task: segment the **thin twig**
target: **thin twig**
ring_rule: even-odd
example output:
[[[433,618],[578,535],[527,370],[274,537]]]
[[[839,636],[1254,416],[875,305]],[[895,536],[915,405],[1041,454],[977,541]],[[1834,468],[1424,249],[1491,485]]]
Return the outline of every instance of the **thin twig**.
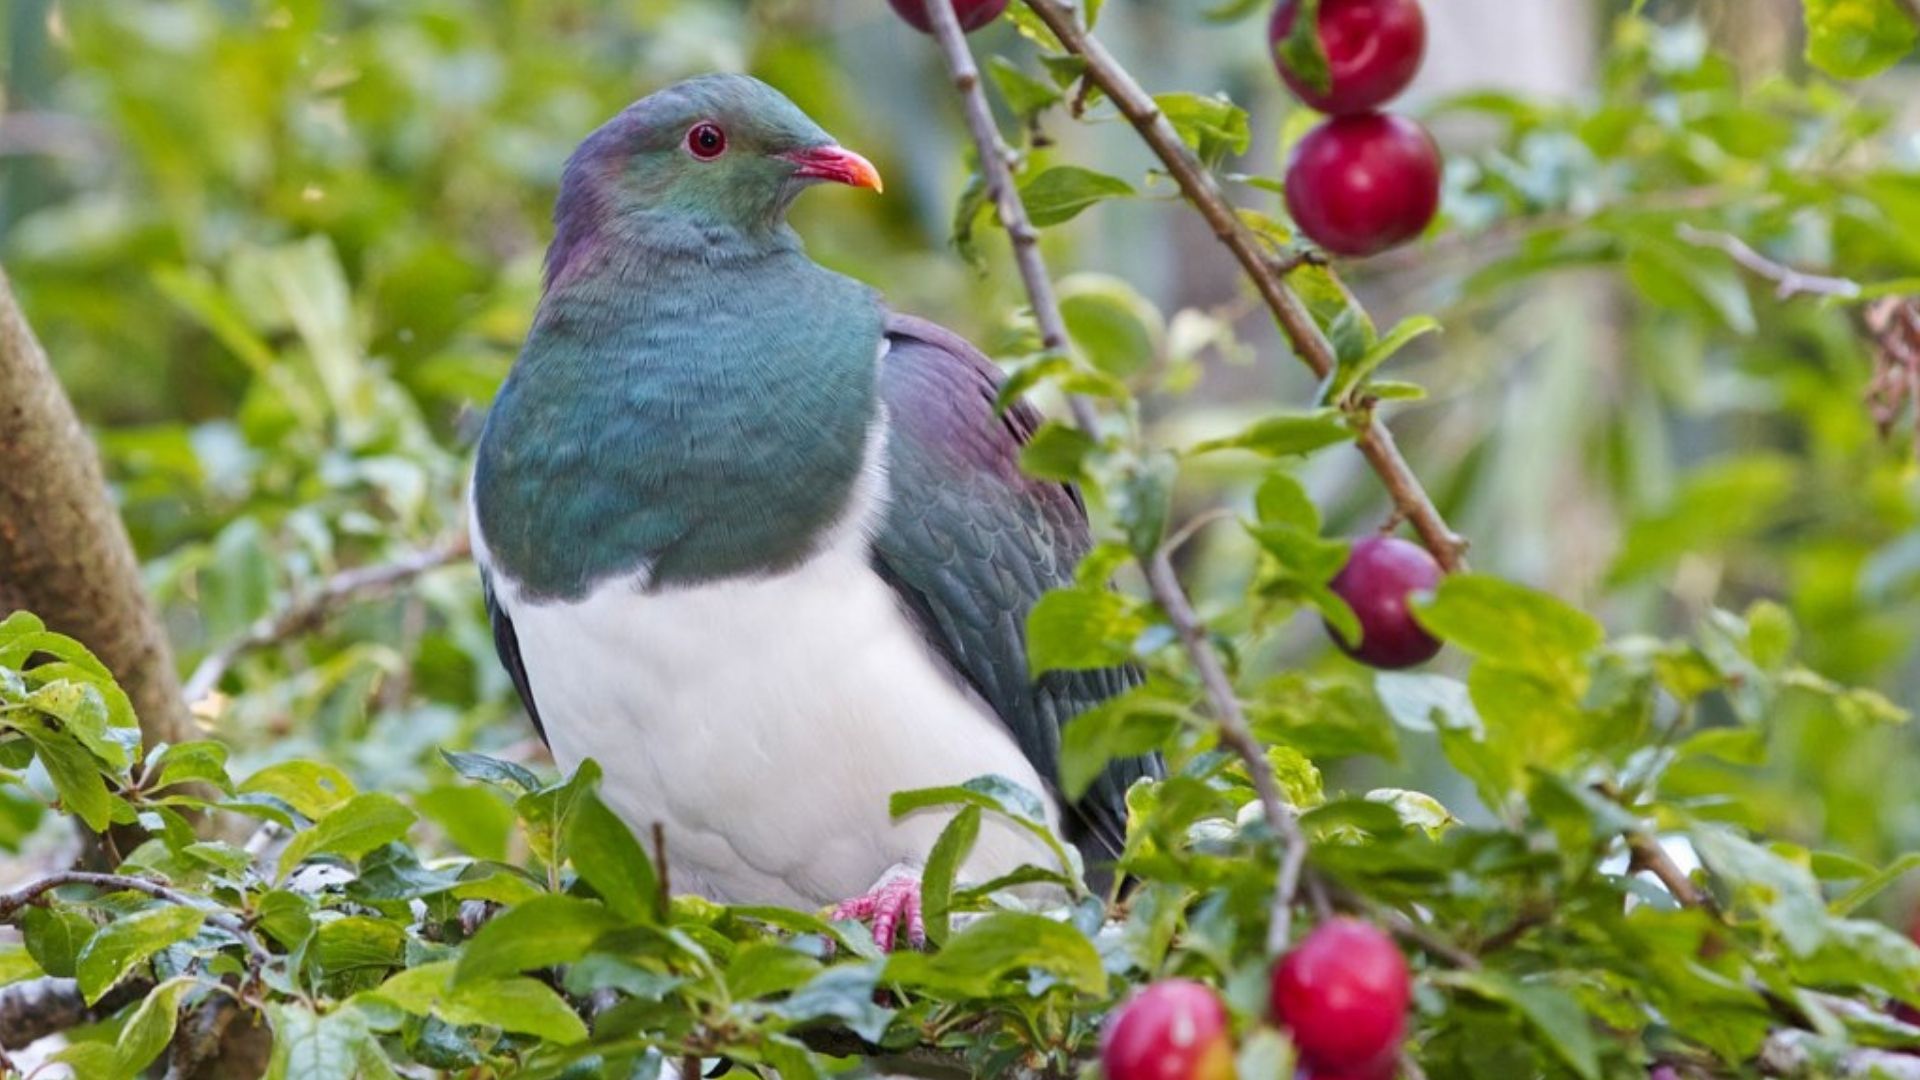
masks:
[[[256,965],[270,964],[274,958],[243,920],[225,911],[210,911],[196,898],[150,880],[131,876],[75,871],[60,871],[35,880],[11,891],[0,893],[0,922],[6,922],[50,890],[72,885],[82,885],[109,891],[134,891],[174,904],[203,912],[207,923],[237,938],[247,949]]]
[[[1721,251],[1746,270],[1775,284],[1775,298],[1781,300],[1803,295],[1856,299],[1861,295],[1862,287],[1858,282],[1842,277],[1804,272],[1766,257],[1740,238],[1729,233],[1704,230],[1682,223],[1675,230],[1680,239],[1692,245]]]
[[[926,5],[937,39],[962,103],[969,132],[975,147],[983,180],[994,203],[1000,224],[1008,235],[1014,258],[1026,291],[1045,354],[1067,355],[1070,343],[1052,281],[1038,246],[1039,234],[1028,217],[1013,180],[1012,167],[1017,157],[1001,136],[982,87],[979,71],[951,3],[934,2]],[[1077,426],[1091,438],[1098,438],[1098,422],[1090,402],[1078,395],[1071,395],[1068,401]]]
[[[467,558],[471,552],[468,537],[463,533],[456,538],[388,562],[344,570],[328,578],[318,590],[273,613],[261,617],[239,635],[218,647],[198,664],[186,684],[183,695],[188,703],[197,703],[209,695],[235,663],[245,654],[315,629],[340,608],[363,597],[393,589],[428,572]]]
[[[1223,743],[1244,762],[1269,826],[1285,845],[1274,894],[1267,943],[1269,953],[1278,954],[1290,940],[1292,910],[1307,852],[1307,842],[1299,826],[1297,814],[1281,792],[1272,766],[1246,720],[1244,711],[1222,663],[1207,636],[1206,628],[1189,602],[1172,567],[1168,548],[1164,545],[1145,566],[1148,588],[1174,627],[1206,691]]]
[[[1285,845],[1274,900],[1268,947],[1277,952],[1289,940],[1292,909],[1307,848],[1294,811],[1283,796],[1271,766],[1247,722],[1233,686],[1171,564],[1170,551],[1198,525],[1179,530],[1144,567],[1151,594],[1172,623],[1204,687],[1223,742],[1244,761],[1270,828]],[[937,0],[926,5],[936,36],[962,102],[983,175],[1011,244],[1045,347],[1052,353],[1066,348],[1064,321],[1032,226],[1013,180],[1009,153],[993,120],[976,65],[950,0]],[[1089,404],[1075,398],[1075,420],[1088,435],[1095,435],[1098,427]]]
[[[1898,0],[1902,7],[1909,17],[1916,25],[1920,25],[1920,0]]]
[[[1075,9],[1060,0],[1024,0],[1065,48],[1085,61],[1087,77],[1097,83],[1161,161],[1222,244],[1233,254],[1271,311],[1298,356],[1323,380],[1337,368],[1337,356],[1302,301],[1277,273],[1273,258],[1228,202],[1215,179],[1190,150],[1150,96],[1099,42],[1078,24]],[[1356,443],[1381,480],[1395,506],[1407,517],[1440,564],[1450,572],[1464,568],[1467,542],[1450,528],[1398,450],[1390,433],[1364,405],[1352,415],[1357,424]]]
[[[1682,906],[1717,911],[1717,904],[1711,895],[1700,889],[1672,859],[1656,838],[1644,832],[1631,831],[1623,834],[1629,850],[1629,870],[1633,872],[1651,872]]]

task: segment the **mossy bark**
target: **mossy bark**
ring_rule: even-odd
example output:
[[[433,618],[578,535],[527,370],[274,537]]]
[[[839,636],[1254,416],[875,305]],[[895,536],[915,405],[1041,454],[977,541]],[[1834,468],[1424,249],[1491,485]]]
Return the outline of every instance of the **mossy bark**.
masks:
[[[173,657],[157,615],[144,592],[132,544],[107,489],[97,453],[19,307],[4,271],[0,271],[0,616],[15,609],[31,610],[54,628],[83,642],[116,674],[136,707],[146,741],[180,742],[193,737]]]

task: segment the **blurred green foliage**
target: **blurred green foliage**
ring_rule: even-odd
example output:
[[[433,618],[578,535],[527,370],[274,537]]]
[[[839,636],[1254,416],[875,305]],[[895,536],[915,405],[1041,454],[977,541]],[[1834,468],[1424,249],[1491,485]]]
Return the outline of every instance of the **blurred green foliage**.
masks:
[[[1916,974],[1904,948],[1845,916],[1863,901],[1901,918],[1911,896],[1872,869],[1920,846],[1919,750],[1896,705],[1920,690],[1920,485],[1911,408],[1882,436],[1862,399],[1877,363],[1862,304],[1920,288],[1920,153],[1909,68],[1852,84],[1910,51],[1910,29],[1890,0],[1813,0],[1800,53],[1752,59],[1724,39],[1724,4],[1601,5],[1593,85],[1562,99],[1486,88],[1425,101],[1420,110],[1450,151],[1445,214],[1430,239],[1346,275],[1381,327],[1323,272],[1294,275],[1342,355],[1337,380],[1316,388],[1241,292],[1096,94],[1075,124],[1073,73],[1028,21],[974,38],[1024,156],[1023,190],[1045,224],[1078,360],[1043,357],[1009,279],[930,46],[871,0],[14,1],[7,11],[0,252],[70,391],[92,423],[182,658],[190,664],[348,567],[379,563],[458,535],[469,438],[527,328],[559,165],[580,136],[647,89],[717,66],[765,76],[889,175],[889,199],[822,193],[795,214],[814,254],[990,345],[1028,388],[1101,398],[1114,424],[1103,441],[1049,426],[1027,456],[1030,470],[1088,482],[1105,540],[1077,588],[1051,597],[1035,622],[1035,659],[1069,668],[1137,656],[1156,674],[1139,693],[1069,729],[1069,783],[1110,754],[1169,745],[1183,774],[1137,796],[1133,865],[1147,876],[1126,951],[1038,951],[1033,1001],[972,1003],[1000,1024],[972,1043],[988,1061],[1086,1049],[1092,1022],[1048,994],[1103,994],[1106,974],[1193,970],[1224,981],[1240,1014],[1258,1011],[1250,958],[1272,848],[1237,822],[1249,791],[1216,754],[1164,619],[1107,579],[1191,512],[1224,503],[1248,526],[1208,529],[1181,556],[1291,795],[1307,806],[1326,872],[1380,904],[1416,904],[1474,949],[1545,902],[1565,905],[1560,930],[1502,956],[1500,973],[1433,973],[1428,1058],[1435,1075],[1583,1075],[1643,1068],[1646,1047],[1742,1054],[1768,1023],[1767,1002],[1743,983],[1899,994]],[[559,879],[572,839],[554,836],[554,806],[584,790],[437,751],[473,747],[536,766],[541,756],[497,668],[471,570],[449,567],[242,660],[200,709],[221,750],[176,751],[184,777],[272,794],[303,850],[405,880],[367,934],[400,949],[406,900],[511,902],[571,887],[611,906],[549,912],[560,924],[651,923],[628,883]],[[1311,119],[1274,88],[1255,6],[1109,0],[1101,26],[1273,243],[1292,244],[1273,177]],[[1460,578],[1428,613],[1456,647],[1424,675],[1375,677],[1337,655],[1318,624],[1348,617],[1324,587],[1351,535],[1387,517],[1336,407],[1371,395],[1482,570],[1544,591]],[[777,995],[818,977],[821,1014],[867,1023],[879,959],[849,977],[761,936],[760,924],[695,904],[681,909],[657,970],[588,965],[577,989],[662,987],[668,970],[778,1037],[731,1051],[795,1067]],[[418,1060],[477,1061],[471,1032],[503,1016],[449,996],[468,977],[534,1000],[535,1043],[578,1035],[511,966],[453,977],[447,954],[409,938],[416,974],[363,1013],[282,1012],[275,1024],[350,1049],[399,1029]],[[1748,921],[1717,968],[1682,962],[1716,930],[1692,912],[1618,913],[1633,878],[1598,868],[1623,812],[1591,794],[1601,781],[1627,784],[1636,812],[1692,839]],[[76,767],[47,779],[89,826],[140,807],[159,821],[146,866],[188,878],[235,859],[174,829],[106,712],[83,718],[107,803]],[[897,973],[929,995],[905,1021],[939,1032],[1004,972],[907,961]],[[398,964],[358,962],[311,925],[280,924],[284,948],[314,948],[303,990],[345,1001]],[[1859,297],[1791,295],[1729,253],[1735,237],[1762,260],[1859,282]],[[0,842],[11,848],[62,819],[0,784]],[[301,802],[308,769],[336,769],[357,806],[331,835],[320,825],[339,805]],[[457,882],[386,846],[419,813],[418,850],[463,859]],[[206,887],[241,909],[282,891],[229,867]],[[1631,1038],[1604,1048],[1567,1015],[1584,1009]],[[1699,1004],[1678,1035],[1646,1017]],[[70,727],[77,704],[48,698],[36,712]],[[1914,1033],[1854,1027],[1847,1037],[1888,1043]]]

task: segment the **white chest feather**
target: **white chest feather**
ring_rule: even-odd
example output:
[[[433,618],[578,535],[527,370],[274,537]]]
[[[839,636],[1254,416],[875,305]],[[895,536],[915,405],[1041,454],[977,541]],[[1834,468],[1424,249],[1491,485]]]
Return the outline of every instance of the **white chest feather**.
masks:
[[[887,585],[867,564],[865,526],[882,501],[874,490],[823,550],[788,574],[647,592],[630,581],[607,582],[580,602],[528,604],[504,581],[497,593],[515,626],[531,689],[557,760],[567,770],[592,757],[606,772],[602,796],[638,833],[663,823],[677,887],[731,902],[817,906],[865,891],[892,865],[921,863],[950,814],[932,811],[893,821],[886,806],[893,791],[957,783],[993,772],[1040,791],[1040,780],[1000,721],[941,669]],[[981,881],[1027,862],[1049,863],[1044,851],[1028,835],[996,821],[985,825],[963,876]]]

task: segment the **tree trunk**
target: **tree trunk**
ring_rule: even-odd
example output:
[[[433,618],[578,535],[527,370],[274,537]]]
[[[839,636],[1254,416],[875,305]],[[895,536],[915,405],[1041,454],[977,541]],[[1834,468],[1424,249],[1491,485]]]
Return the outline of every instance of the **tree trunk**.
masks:
[[[4,270],[0,270],[0,615],[20,608],[32,611],[57,630],[81,641],[115,674],[134,703],[146,742],[179,742],[195,737],[169,646],[157,616],[144,593],[132,544],[107,490],[97,454],[17,304]]]

